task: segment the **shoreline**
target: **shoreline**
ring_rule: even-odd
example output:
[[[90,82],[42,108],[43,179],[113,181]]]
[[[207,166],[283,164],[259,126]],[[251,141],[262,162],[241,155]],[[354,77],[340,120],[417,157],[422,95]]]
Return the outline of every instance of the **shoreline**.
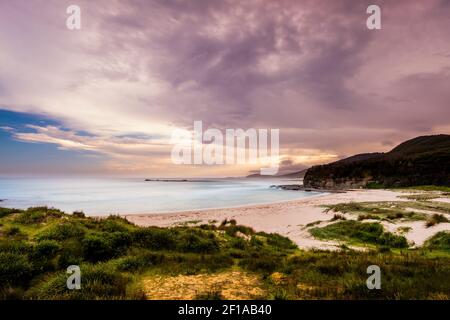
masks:
[[[268,233],[276,233],[288,237],[302,249],[319,249],[338,250],[340,242],[319,240],[312,237],[305,226],[314,222],[321,227],[331,223],[334,212],[325,213],[323,206],[341,203],[373,201],[377,202],[386,201],[408,201],[397,196],[406,194],[404,192],[380,189],[373,190],[357,189],[341,193],[335,193],[321,194],[304,198],[273,203],[241,206],[228,208],[220,208],[148,214],[120,214],[127,220],[140,226],[172,227],[186,225],[196,225],[213,223],[217,224],[226,219],[234,219],[239,224],[251,227],[256,231],[262,231]],[[450,223],[442,223],[426,229],[423,221],[407,221],[395,223],[383,221],[379,221],[387,231],[395,232],[398,227],[411,227],[411,231],[404,235],[408,241],[414,241],[416,246],[422,245],[425,240],[440,231],[450,230]],[[347,219],[356,219],[350,215],[344,214]]]

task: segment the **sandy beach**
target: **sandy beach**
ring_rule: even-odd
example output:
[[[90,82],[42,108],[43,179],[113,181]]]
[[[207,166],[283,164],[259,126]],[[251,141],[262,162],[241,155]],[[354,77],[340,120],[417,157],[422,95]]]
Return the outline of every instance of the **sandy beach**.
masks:
[[[290,238],[301,248],[306,249],[318,248],[323,249],[338,249],[339,243],[331,241],[322,241],[313,238],[305,227],[307,224],[322,220],[317,226],[324,226],[332,222],[328,221],[333,217],[333,213],[324,213],[323,205],[351,202],[378,201],[404,201],[404,199],[397,197],[406,193],[384,190],[352,190],[345,193],[333,193],[316,196],[309,198],[270,204],[246,206],[235,208],[228,208],[187,211],[174,213],[123,215],[130,221],[141,226],[153,226],[166,227],[184,224],[199,224],[215,222],[219,222],[225,219],[234,219],[240,224],[253,227],[257,231],[262,231],[270,233],[278,233]],[[424,221],[411,221],[396,223],[382,222],[385,228],[394,233],[398,227],[410,227],[411,229],[405,236],[409,241],[413,241],[416,246],[422,245],[425,240],[437,232],[444,230],[450,230],[450,223],[442,223],[426,229]],[[355,219],[349,215],[346,215],[347,219]]]

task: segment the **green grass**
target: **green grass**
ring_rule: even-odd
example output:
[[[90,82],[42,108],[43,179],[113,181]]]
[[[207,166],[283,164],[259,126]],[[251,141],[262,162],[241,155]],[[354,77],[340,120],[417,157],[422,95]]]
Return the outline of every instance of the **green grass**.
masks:
[[[376,223],[365,223],[337,218],[337,222],[322,228],[312,228],[318,237],[334,238],[353,243],[364,243],[370,250],[366,252],[357,252],[342,245],[343,250],[337,252],[300,250],[287,238],[280,235],[255,231],[251,228],[240,225],[234,220],[224,221],[219,225],[209,224],[190,226],[176,226],[171,228],[139,227],[117,216],[100,219],[86,217],[82,214],[68,215],[54,209],[34,208],[27,210],[0,209],[0,299],[144,299],[143,280],[156,276],[170,277],[182,275],[213,274],[229,270],[238,270],[256,274],[265,293],[263,298],[270,299],[433,299],[450,297],[450,264],[449,233],[440,233],[430,239],[422,249],[414,250],[404,249],[404,238],[387,233]],[[382,270],[382,290],[367,290],[365,283],[367,278],[366,267],[372,264],[378,264]],[[82,277],[82,290],[67,290],[66,285],[67,276],[66,269],[71,264],[80,265]],[[197,299],[223,299],[221,288],[213,288],[206,292],[199,292]],[[273,273],[281,274],[283,280],[278,282],[273,280]]]
[[[426,193],[422,194],[412,194],[399,196],[399,198],[404,198],[409,200],[426,201],[427,201],[439,198],[441,197],[441,194],[429,193]]]
[[[400,189],[413,190],[432,191],[450,192],[450,188],[449,186],[445,186],[427,185],[424,185],[420,186],[415,186],[403,188]]]
[[[425,246],[426,247],[430,249],[439,250],[450,252],[450,232],[448,231],[441,231],[436,234],[432,237],[426,241]]]
[[[413,207],[419,209],[419,206],[416,202],[394,201],[392,202],[357,202],[343,203],[325,206],[325,212],[339,212],[352,214],[357,216],[359,220],[368,220],[366,219],[393,221],[398,220],[409,221],[424,220],[426,219],[426,215],[422,213],[413,211]]]
[[[378,223],[364,223],[352,220],[348,220],[330,224],[321,228],[313,228],[309,230],[312,235],[318,239],[331,240],[339,240],[357,244],[370,244],[395,248],[407,248],[408,246],[406,239],[402,236],[395,235],[388,232],[384,232],[382,225]]]

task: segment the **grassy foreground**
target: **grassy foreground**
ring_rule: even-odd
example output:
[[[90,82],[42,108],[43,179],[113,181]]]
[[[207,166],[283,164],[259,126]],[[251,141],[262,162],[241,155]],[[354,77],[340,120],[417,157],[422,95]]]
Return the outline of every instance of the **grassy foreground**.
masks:
[[[0,299],[242,299],[450,299],[450,234],[442,232],[431,238],[423,249],[409,250],[400,237],[391,237],[375,226],[347,225],[356,223],[343,221],[345,232],[338,235],[350,239],[362,237],[372,244],[372,249],[362,252],[345,249],[336,252],[299,250],[290,240],[279,235],[256,232],[250,228],[238,225],[234,220],[198,226],[179,226],[171,228],[139,227],[117,216],[100,219],[89,218],[79,212],[69,215],[58,210],[43,207],[21,210],[0,208]],[[79,265],[82,273],[82,290],[69,290],[66,286],[67,275],[66,268],[70,265]],[[378,265],[382,271],[382,290],[368,290],[366,286],[367,268],[371,265]],[[316,232],[335,235],[339,232],[335,229]]]

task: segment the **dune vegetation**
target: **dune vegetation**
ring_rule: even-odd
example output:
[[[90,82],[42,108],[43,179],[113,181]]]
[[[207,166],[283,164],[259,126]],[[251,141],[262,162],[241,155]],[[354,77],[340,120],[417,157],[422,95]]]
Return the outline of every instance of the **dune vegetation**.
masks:
[[[87,217],[81,212],[66,214],[56,209],[41,207],[25,210],[0,208],[0,299],[7,299],[450,299],[450,234],[443,232],[438,234],[419,249],[408,249],[403,237],[388,233],[375,224],[366,224],[356,221],[342,221],[314,231],[317,236],[332,237],[371,244],[366,251],[355,251],[344,247],[339,251],[300,250],[287,237],[255,231],[232,220],[195,226],[181,225],[169,228],[139,227],[118,216],[112,216],[100,219]],[[382,290],[368,290],[366,286],[367,267],[374,264],[380,266],[382,273]],[[66,283],[68,276],[66,270],[69,265],[78,265],[81,269],[81,290],[68,290]]]

